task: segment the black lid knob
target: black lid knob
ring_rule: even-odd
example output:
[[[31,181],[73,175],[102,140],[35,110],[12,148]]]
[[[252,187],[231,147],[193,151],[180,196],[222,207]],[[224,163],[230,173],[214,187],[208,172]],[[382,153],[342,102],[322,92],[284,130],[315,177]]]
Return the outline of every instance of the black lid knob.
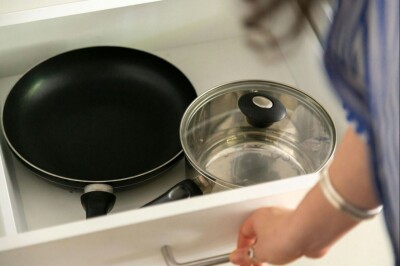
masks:
[[[257,92],[253,92],[241,96],[238,102],[238,105],[243,114],[246,116],[248,121],[252,126],[261,128],[270,126],[274,123],[279,121],[286,116],[286,109],[282,103],[276,98],[265,93]]]

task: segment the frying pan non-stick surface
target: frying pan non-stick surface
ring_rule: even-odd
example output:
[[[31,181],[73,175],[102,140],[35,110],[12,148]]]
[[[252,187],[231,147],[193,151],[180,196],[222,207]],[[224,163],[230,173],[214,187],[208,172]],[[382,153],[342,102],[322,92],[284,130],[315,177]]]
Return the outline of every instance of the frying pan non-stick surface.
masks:
[[[93,183],[106,183],[116,188],[138,184],[166,169],[179,159],[182,152],[179,137],[179,125],[184,111],[196,96],[193,86],[183,73],[171,64],[160,58],[148,53],[128,48],[114,47],[91,47],[70,51],[53,57],[36,66],[24,75],[14,86],[5,101],[2,117],[2,124],[6,139],[10,147],[17,157],[33,171],[51,181],[64,186],[80,188]]]

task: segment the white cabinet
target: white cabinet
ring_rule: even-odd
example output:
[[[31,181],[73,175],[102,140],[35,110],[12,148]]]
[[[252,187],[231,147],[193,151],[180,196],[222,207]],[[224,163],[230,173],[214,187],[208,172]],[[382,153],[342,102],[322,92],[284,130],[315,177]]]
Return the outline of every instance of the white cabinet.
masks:
[[[178,261],[187,261],[230,252],[234,248],[236,235],[239,225],[250,212],[259,207],[271,205],[294,207],[308,190],[317,180],[317,175],[313,174],[230,191],[221,192],[168,204],[141,209],[137,208],[152,199],[184,177],[184,165],[183,160],[166,173],[142,186],[118,193],[116,205],[109,216],[86,220],[79,201],[80,193],[66,190],[56,187],[35,176],[16,160],[1,137],[0,169],[0,265],[165,265],[160,251],[163,245],[171,245]],[[0,95],[1,105],[16,80],[31,67],[49,57],[64,51],[81,47],[99,45],[114,45],[131,47],[148,51],[168,60],[182,70],[193,84],[199,94],[219,84],[245,79],[261,79],[282,82],[302,89],[318,100],[329,112],[336,123],[339,139],[346,125],[338,100],[328,87],[321,61],[321,48],[315,35],[308,28],[291,48],[278,50],[262,56],[249,49],[240,25],[241,1],[223,0],[124,1],[120,0],[104,7],[104,1],[85,10],[82,3],[70,3],[65,10],[54,7],[31,10],[0,15]],[[363,225],[341,241],[325,259],[317,261],[301,260],[293,265],[390,265],[391,259],[390,252],[382,221],[378,218]],[[361,243],[353,244],[362,237]],[[377,250],[370,252],[378,244]]]
[[[29,12],[33,9],[37,9],[42,15],[46,13],[50,13],[59,10],[64,9],[63,13],[61,12],[57,14],[51,14],[51,16],[55,17],[61,14],[65,15],[68,11],[66,10],[70,9],[73,10],[74,14],[78,13],[82,13],[84,11],[91,11],[103,9],[108,8],[113,8],[121,6],[126,6],[157,1],[160,0],[116,0],[111,2],[107,0],[32,0],[28,1],[24,0],[0,0],[0,14],[29,11]],[[40,12],[39,9],[44,9],[42,10],[46,12]]]
[[[31,1],[17,0],[0,0],[0,13],[6,13],[19,11],[24,10],[49,6],[57,5],[76,1],[81,1],[79,0],[35,0]]]

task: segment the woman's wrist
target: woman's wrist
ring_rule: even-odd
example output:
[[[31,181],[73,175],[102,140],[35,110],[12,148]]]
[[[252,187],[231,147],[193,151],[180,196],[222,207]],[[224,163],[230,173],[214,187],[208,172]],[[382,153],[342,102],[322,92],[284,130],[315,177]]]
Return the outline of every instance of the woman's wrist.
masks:
[[[361,208],[345,200],[332,184],[330,180],[329,169],[326,169],[321,172],[320,180],[319,184],[323,193],[325,197],[330,203],[334,208],[345,213],[350,217],[357,220],[371,219],[380,213],[382,209],[382,205],[369,209]]]
[[[366,143],[354,131],[351,126],[346,132],[342,142],[338,148],[333,161],[328,170],[327,174],[329,174],[331,184],[344,200],[352,205],[364,210],[373,209],[379,206],[380,202],[376,196],[371,173],[369,151]]]
[[[359,223],[359,221],[352,219],[346,214],[335,209],[325,198],[321,189],[317,183],[305,197],[296,210],[295,210],[291,219],[291,226],[289,232],[294,245],[296,245],[301,251],[304,256],[315,258],[321,257],[328,251],[330,247],[339,237]]]

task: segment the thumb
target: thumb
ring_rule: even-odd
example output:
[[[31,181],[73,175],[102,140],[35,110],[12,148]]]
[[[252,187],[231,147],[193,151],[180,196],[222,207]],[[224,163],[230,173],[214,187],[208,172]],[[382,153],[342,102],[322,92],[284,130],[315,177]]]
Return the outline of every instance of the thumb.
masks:
[[[261,263],[257,263],[249,256],[251,253],[251,247],[245,247],[243,248],[239,248],[234,251],[230,254],[230,261],[234,264],[245,266],[246,265],[260,266],[262,265]]]

